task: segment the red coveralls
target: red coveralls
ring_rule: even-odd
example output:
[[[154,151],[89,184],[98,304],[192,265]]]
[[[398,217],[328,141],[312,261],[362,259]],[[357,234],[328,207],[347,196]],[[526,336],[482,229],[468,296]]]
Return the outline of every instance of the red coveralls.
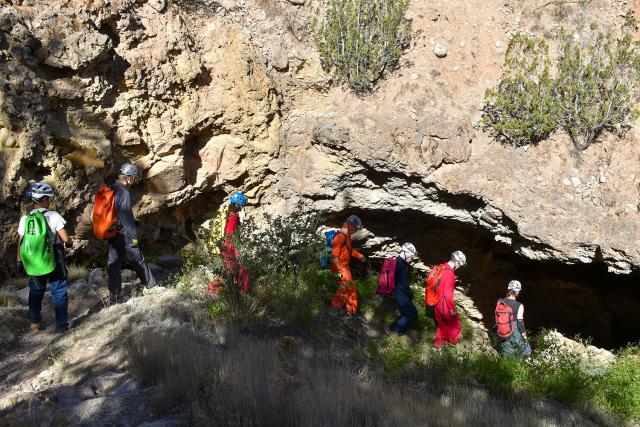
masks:
[[[338,288],[331,301],[331,307],[335,309],[345,308],[348,314],[355,314],[358,307],[357,294],[357,290],[352,278],[349,263],[352,257],[361,260],[365,257],[352,247],[352,241],[350,233],[347,227],[342,227],[338,233],[334,238],[333,242],[332,253],[334,261],[330,267],[331,272],[335,274],[340,273],[341,277],[337,278]]]
[[[460,319],[454,303],[455,274],[449,264],[447,263],[440,280],[440,287],[442,291],[442,298],[434,308],[436,323],[436,336],[434,342],[434,347],[441,348],[447,345],[456,345],[460,336],[461,328]]]
[[[248,291],[249,278],[247,270],[237,260],[238,253],[233,244],[233,236],[236,231],[240,221],[239,215],[237,211],[230,209],[227,215],[224,233],[225,235],[225,239],[222,252],[223,260],[227,274],[236,275],[233,276],[238,284],[241,293],[244,294]]]

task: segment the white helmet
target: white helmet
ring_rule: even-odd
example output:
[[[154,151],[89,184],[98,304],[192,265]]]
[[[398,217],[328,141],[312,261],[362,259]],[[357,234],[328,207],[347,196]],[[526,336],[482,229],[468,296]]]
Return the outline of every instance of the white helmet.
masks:
[[[508,291],[512,291],[518,293],[521,291],[522,287],[521,283],[519,281],[515,280],[511,280],[508,284]]]
[[[27,196],[31,198],[35,201],[40,201],[43,197],[53,198],[55,194],[54,191],[50,185],[44,182],[39,182],[32,185],[30,189],[27,193]]]
[[[128,176],[132,177],[137,180],[140,178],[140,174],[137,167],[133,164],[129,163],[126,163],[120,166],[120,173],[124,176]]]
[[[415,247],[412,243],[408,242],[407,242],[403,244],[401,248],[402,251],[410,253],[413,257],[416,257],[417,255],[417,251]]]
[[[458,250],[452,253],[451,258],[454,261],[458,263],[461,267],[466,265],[467,261],[466,262],[466,257],[463,252]]]

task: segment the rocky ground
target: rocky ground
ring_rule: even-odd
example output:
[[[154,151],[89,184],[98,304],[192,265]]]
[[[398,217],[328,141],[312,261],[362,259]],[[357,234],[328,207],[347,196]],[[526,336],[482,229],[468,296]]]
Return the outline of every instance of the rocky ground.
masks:
[[[53,309],[48,294],[44,297],[43,320],[46,329],[42,331],[28,331],[25,306],[28,300],[28,287],[14,292],[19,308],[0,308],[0,314],[4,316],[7,310],[19,311],[19,327],[14,327],[12,341],[2,348],[2,359],[0,363],[0,412],[3,425],[23,425],[27,422],[39,425],[144,425],[184,425],[179,419],[166,412],[162,416],[154,405],[158,390],[143,386],[132,378],[128,370],[124,347],[128,334],[138,333],[157,322],[163,322],[163,313],[175,303],[176,295],[162,288],[146,290],[140,295],[135,289],[141,283],[129,270],[123,270],[124,291],[129,297],[126,303],[111,306],[108,301],[108,291],[101,270],[97,268],[84,278],[79,278],[71,283],[69,291],[70,331],[65,334],[54,333]],[[168,268],[153,265],[154,272],[167,278],[171,268],[176,269],[176,257],[167,257],[159,261]],[[8,295],[12,294],[12,288],[4,287],[2,293]],[[2,340],[7,336],[3,329]]]

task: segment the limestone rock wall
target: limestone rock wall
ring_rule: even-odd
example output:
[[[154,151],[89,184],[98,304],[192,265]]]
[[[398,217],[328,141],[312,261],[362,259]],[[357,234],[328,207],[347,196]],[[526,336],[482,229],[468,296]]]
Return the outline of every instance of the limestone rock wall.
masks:
[[[640,146],[636,127],[622,140],[605,137],[577,158],[567,138],[559,133],[538,146],[513,149],[492,141],[479,126],[484,91],[498,79],[506,42],[516,30],[542,35],[561,25],[573,25],[580,19],[597,18],[601,24],[617,24],[628,2],[593,1],[586,5],[569,5],[568,16],[558,19],[544,3],[489,0],[412,2],[409,13],[415,30],[412,44],[397,69],[369,96],[359,98],[334,83],[322,70],[309,27],[311,8],[304,1],[268,0],[173,0],[25,1],[14,0],[0,7],[0,156],[2,209],[0,253],[14,252],[17,218],[27,205],[22,197],[29,180],[47,179],[57,186],[59,208],[78,237],[75,255],[89,255],[105,248],[90,239],[90,197],[112,165],[129,159],[144,170],[144,187],[135,193],[138,215],[143,221],[143,244],[167,249],[216,210],[225,192],[237,187],[251,195],[250,215],[268,212],[285,214],[298,205],[325,213],[334,224],[351,211],[370,219],[364,246],[374,256],[393,250],[401,238],[420,240],[420,234],[434,219],[488,237],[505,251],[525,260],[602,265],[612,272],[628,274],[640,268],[639,223]],[[3,263],[2,272],[8,275],[10,262]],[[392,219],[382,228],[380,218]]]
[[[16,219],[27,206],[23,196],[29,181],[45,179],[53,184],[57,192],[56,208],[66,216],[77,237],[77,249],[88,247],[90,200],[106,173],[125,160],[134,161],[142,170],[145,177],[143,190],[138,193],[138,216],[150,215],[146,240],[170,240],[189,213],[189,203],[210,196],[212,200],[200,202],[216,208],[221,198],[219,191],[242,186],[251,195],[269,180],[268,165],[278,152],[282,96],[269,75],[264,61],[241,27],[222,15],[197,19],[174,6],[158,7],[158,2],[108,1],[46,1],[0,7],[0,121],[2,188],[1,253],[15,250]]]

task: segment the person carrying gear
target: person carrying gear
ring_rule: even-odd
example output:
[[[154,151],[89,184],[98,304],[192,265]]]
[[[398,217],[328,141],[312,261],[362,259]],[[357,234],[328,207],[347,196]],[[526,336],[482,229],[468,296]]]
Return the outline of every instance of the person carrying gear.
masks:
[[[505,358],[514,356],[521,357],[526,357],[530,356],[532,352],[526,336],[526,329],[524,323],[524,305],[516,300],[522,288],[521,283],[515,279],[509,282],[507,289],[507,296],[498,300],[495,313],[496,325],[494,329],[498,339],[497,344],[497,351]]]
[[[405,243],[402,247],[401,251],[397,258],[394,278],[395,284],[395,296],[400,312],[400,317],[388,328],[400,336],[404,335],[409,326],[416,321],[418,317],[418,313],[417,309],[413,303],[413,295],[409,283],[409,269],[413,258],[417,256],[417,251],[414,245],[410,243]]]
[[[248,200],[244,194],[236,191],[229,196],[229,206],[225,222],[224,235],[225,239],[222,246],[222,253],[226,274],[230,275],[238,285],[241,294],[245,294],[248,292],[249,280],[249,276],[245,267],[241,265],[238,259],[238,252],[234,245],[234,236],[240,223],[240,211],[246,204]]]
[[[337,276],[337,280],[338,288],[331,301],[331,307],[339,312],[345,311],[348,315],[354,315],[357,311],[358,306],[357,297],[357,290],[353,281],[349,265],[351,258],[355,258],[362,262],[366,261],[366,257],[352,247],[352,235],[362,228],[362,223],[359,217],[355,215],[350,215],[335,236],[333,242],[331,272]]]
[[[443,270],[440,279],[438,296],[439,294],[439,299],[434,307],[434,311],[436,323],[436,334],[434,344],[434,348],[442,348],[448,345],[456,345],[460,336],[461,328],[460,319],[455,306],[454,299],[454,293],[456,276],[455,271],[466,265],[466,256],[460,251],[456,251],[452,254],[449,262],[440,266]]]
[[[150,288],[156,286],[156,280],[145,261],[144,257],[139,248],[136,227],[136,222],[134,217],[130,194],[127,188],[134,184],[140,177],[140,173],[135,165],[128,163],[121,166],[118,180],[113,184],[112,188],[115,194],[115,208],[118,221],[118,229],[114,237],[108,239],[108,283],[111,302],[117,302],[121,297],[121,270],[124,264],[130,265],[134,270],[144,286]]]
[[[27,194],[35,204],[34,209],[27,215],[21,217],[18,228],[19,240],[16,263],[18,274],[28,273],[29,277],[29,319],[32,330],[42,330],[41,315],[42,302],[47,286],[51,295],[55,312],[56,332],[66,332],[68,328],[68,290],[67,269],[65,259],[64,244],[71,245],[71,240],[65,228],[66,222],[62,216],[55,211],[48,210],[51,200],[54,196],[54,191],[49,185],[43,182],[34,183]]]

